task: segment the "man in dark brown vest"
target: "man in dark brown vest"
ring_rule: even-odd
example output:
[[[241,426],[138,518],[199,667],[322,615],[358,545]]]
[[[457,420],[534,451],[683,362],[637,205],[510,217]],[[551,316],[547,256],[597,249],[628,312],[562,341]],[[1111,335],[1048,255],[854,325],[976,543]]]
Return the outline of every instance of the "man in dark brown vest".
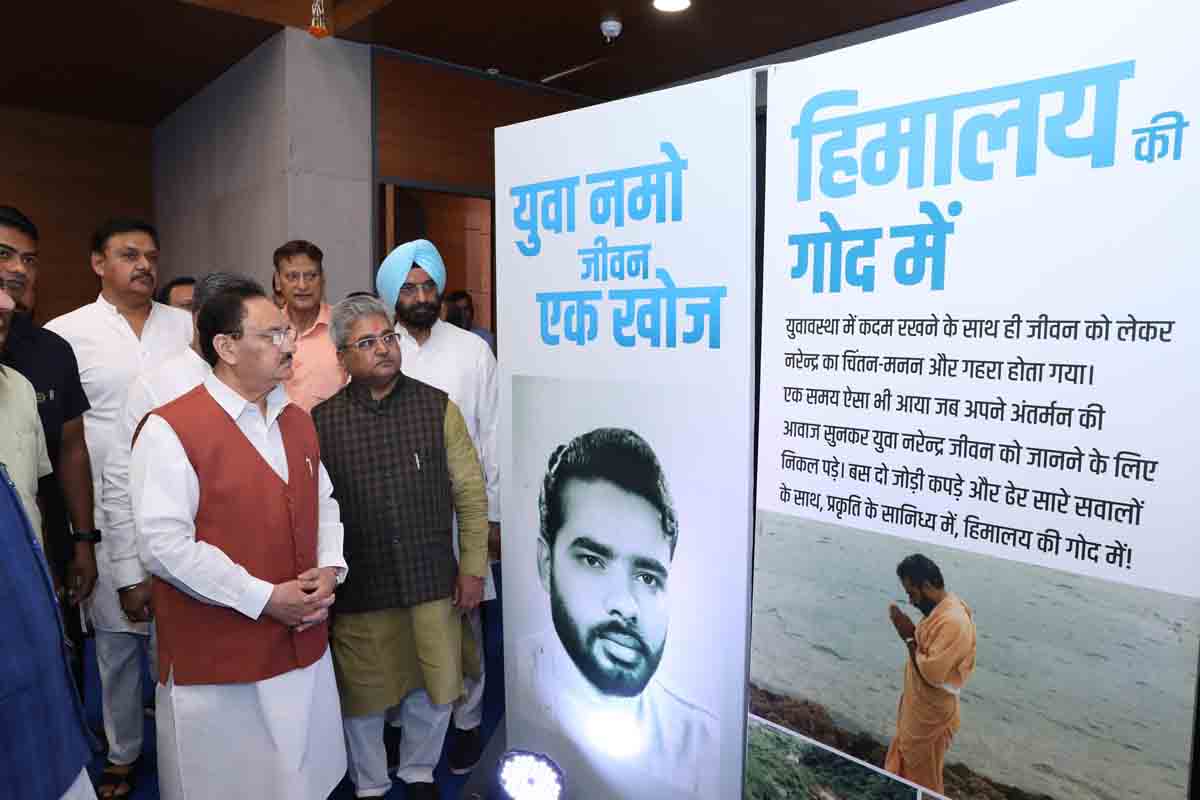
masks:
[[[281,313],[258,286],[244,286],[220,293],[206,302],[195,322],[202,354],[213,370],[201,385],[150,413],[136,437],[130,470],[138,553],[154,579],[153,600],[158,629],[160,686],[156,689],[160,791],[164,799],[241,797],[324,800],[345,773],[345,750],[326,622],[336,586],[346,576],[340,517],[310,416],[290,403],[279,383],[289,377],[296,336]]]
[[[338,612],[333,622],[333,653],[343,708],[350,774],[359,797],[382,797],[391,787],[383,738],[386,713],[398,706],[403,729],[397,775],[405,784],[408,800],[438,797],[432,773],[440,757],[454,703],[464,692],[462,665],[463,613],[479,605],[487,562],[487,504],[482,469],[460,410],[444,392],[402,374],[399,341],[386,306],[372,297],[353,297],[332,308],[331,332],[341,361],[352,379],[347,387],[312,410],[322,453],[343,513],[350,578],[339,590]],[[457,565],[452,551],[452,519],[457,511],[461,558]]]

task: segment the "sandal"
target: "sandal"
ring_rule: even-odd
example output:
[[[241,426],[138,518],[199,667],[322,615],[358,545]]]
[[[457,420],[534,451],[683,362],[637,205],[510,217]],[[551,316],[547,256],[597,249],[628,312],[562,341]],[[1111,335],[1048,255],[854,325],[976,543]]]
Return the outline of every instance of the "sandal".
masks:
[[[140,758],[129,765],[117,765],[110,762],[106,763],[99,779],[94,785],[97,796],[100,800],[117,800],[130,797],[136,788],[136,775],[139,764]]]

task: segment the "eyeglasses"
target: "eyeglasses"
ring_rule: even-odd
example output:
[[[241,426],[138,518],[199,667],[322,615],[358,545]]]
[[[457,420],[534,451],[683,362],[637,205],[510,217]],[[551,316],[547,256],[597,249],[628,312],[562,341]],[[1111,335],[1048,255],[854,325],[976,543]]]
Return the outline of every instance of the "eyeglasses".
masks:
[[[270,341],[274,347],[280,347],[286,342],[294,342],[298,335],[296,329],[290,326],[284,329],[273,329],[266,331],[250,331],[250,333]],[[242,338],[247,331],[235,331],[224,334],[231,338],[236,339]]]
[[[37,266],[38,260],[38,253],[30,252],[21,253],[15,249],[8,246],[0,244],[0,268],[4,268],[16,261],[19,260],[25,268],[31,269]]]
[[[425,294],[437,295],[437,284],[434,280],[429,280],[420,284],[408,283],[402,284],[399,289],[399,294],[405,297],[411,297],[417,294],[419,291]]]
[[[351,343],[345,347],[339,348],[343,351],[352,348],[356,349],[361,352],[369,352],[375,349],[380,342],[387,348],[398,347],[400,340],[399,334],[395,332],[390,332],[379,336],[366,337]]]
[[[317,282],[322,276],[321,272],[311,271],[306,272],[292,271],[280,273],[284,281],[289,284],[310,283]]]

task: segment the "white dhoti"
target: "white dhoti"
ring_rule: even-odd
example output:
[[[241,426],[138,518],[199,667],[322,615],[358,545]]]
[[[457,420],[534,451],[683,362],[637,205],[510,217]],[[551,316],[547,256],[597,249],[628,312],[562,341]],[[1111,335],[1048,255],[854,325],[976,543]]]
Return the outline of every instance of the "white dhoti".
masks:
[[[329,650],[314,664],[257,683],[177,686],[172,679],[158,686],[156,713],[160,793],[163,800],[252,797],[285,800],[325,800],[345,775],[347,765],[340,704]]]

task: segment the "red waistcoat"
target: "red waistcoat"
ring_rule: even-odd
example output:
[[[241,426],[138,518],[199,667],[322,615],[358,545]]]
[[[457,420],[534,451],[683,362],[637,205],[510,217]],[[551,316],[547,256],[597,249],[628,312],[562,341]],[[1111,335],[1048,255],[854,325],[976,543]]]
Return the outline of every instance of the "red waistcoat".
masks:
[[[273,584],[286,582],[317,565],[319,446],[311,416],[290,404],[277,417],[288,462],[288,483],[283,482],[202,384],[186,394],[153,412],[171,425],[197,475],[200,493],[195,523],[195,540],[216,546],[255,577]],[[324,654],[329,637],[326,623],[297,634],[264,613],[255,621],[233,609],[198,601],[156,576],[153,583],[153,601],[157,626],[159,675],[164,682],[173,669],[175,682],[181,685],[255,682],[311,665]]]

